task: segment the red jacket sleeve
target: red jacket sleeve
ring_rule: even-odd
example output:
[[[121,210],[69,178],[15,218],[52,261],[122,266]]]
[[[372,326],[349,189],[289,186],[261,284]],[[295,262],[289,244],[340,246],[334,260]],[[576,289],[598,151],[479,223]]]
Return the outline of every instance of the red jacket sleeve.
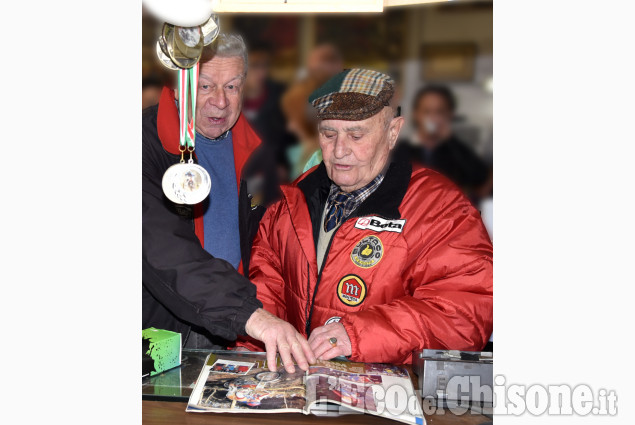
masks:
[[[278,235],[275,225],[279,215],[284,209],[280,207],[282,200],[268,208],[260,222],[258,231],[253,243],[250,264],[250,280],[256,285],[258,298],[262,303],[265,310],[278,317],[286,320],[286,307],[283,299],[285,283],[282,276],[279,251],[274,249],[278,244]],[[240,337],[235,345],[247,348],[251,351],[264,351],[264,343],[248,337]]]
[[[470,204],[461,203],[442,214],[415,238],[409,248],[413,259],[402,275],[408,294],[387,304],[373,306],[360,312],[348,314],[341,319],[352,343],[351,361],[410,363],[412,351],[424,348],[477,351],[483,348],[492,333],[492,246],[478,213]]]

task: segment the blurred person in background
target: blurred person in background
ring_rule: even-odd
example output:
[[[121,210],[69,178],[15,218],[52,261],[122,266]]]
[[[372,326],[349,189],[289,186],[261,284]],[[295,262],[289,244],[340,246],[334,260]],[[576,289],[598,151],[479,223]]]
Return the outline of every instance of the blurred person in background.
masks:
[[[308,102],[309,95],[319,86],[311,80],[307,80],[293,84],[282,98],[282,107],[287,123],[287,129],[297,137],[299,143],[288,147],[286,152],[290,167],[289,177],[291,181],[295,180],[301,174],[315,165],[318,165],[322,160],[321,150],[319,144],[317,129],[317,119],[314,108]]]
[[[286,157],[289,168],[288,181],[292,181],[305,171],[322,161],[322,156],[317,136],[317,120],[314,109],[308,103],[309,95],[322,84],[343,70],[343,61],[341,52],[336,46],[330,43],[320,43],[311,50],[307,57],[307,61],[302,78],[291,86],[282,99],[283,112],[287,121],[287,129],[296,136],[298,142],[286,148]]]
[[[334,45],[330,43],[320,43],[313,48],[308,54],[306,68],[308,79],[315,82],[319,86],[335,75],[343,70],[343,58],[339,49]]]
[[[473,149],[459,139],[453,134],[452,123],[457,105],[455,96],[448,87],[441,85],[428,85],[419,90],[414,99],[413,106],[414,121],[416,129],[416,136],[408,143],[403,143],[401,148],[410,151],[409,155],[414,163],[434,170],[446,176],[459,186],[472,201],[476,205],[478,201],[491,187],[489,176],[489,170],[484,161],[477,156]]]
[[[278,165],[281,169],[278,174],[285,180],[290,166],[287,161],[285,154],[287,147],[295,143],[293,135],[286,131],[285,120],[280,105],[281,96],[285,90],[285,86],[271,79],[270,74],[271,50],[268,44],[260,42],[249,43],[248,62],[248,71],[244,88],[243,112],[248,121],[265,144],[271,147],[274,151]]]
[[[155,76],[150,76],[142,79],[142,109],[158,104],[161,94],[162,89],[164,84],[162,80]]]

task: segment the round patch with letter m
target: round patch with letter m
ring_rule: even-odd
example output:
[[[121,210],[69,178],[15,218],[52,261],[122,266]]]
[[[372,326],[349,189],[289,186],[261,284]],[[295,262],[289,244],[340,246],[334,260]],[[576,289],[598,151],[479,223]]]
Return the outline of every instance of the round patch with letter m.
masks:
[[[362,303],[366,297],[367,291],[366,284],[359,276],[352,274],[345,276],[339,281],[337,288],[337,294],[340,301],[349,306],[356,306]]]

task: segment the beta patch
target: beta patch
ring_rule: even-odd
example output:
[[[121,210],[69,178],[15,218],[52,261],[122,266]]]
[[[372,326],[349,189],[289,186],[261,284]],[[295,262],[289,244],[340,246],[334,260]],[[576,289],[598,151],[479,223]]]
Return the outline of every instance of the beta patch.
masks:
[[[406,222],[406,219],[391,220],[385,219],[381,217],[375,216],[370,216],[368,217],[362,217],[356,220],[355,228],[364,230],[369,229],[377,232],[381,232],[386,231],[400,233],[402,232]]]
[[[380,261],[383,256],[384,249],[381,240],[376,236],[371,235],[365,237],[361,240],[358,243],[353,249],[351,253],[351,259],[354,264],[362,268],[369,268],[375,266]]]
[[[339,281],[337,288],[337,294],[340,301],[349,306],[356,306],[361,304],[365,299],[367,292],[366,284],[359,276],[352,274],[345,276]]]

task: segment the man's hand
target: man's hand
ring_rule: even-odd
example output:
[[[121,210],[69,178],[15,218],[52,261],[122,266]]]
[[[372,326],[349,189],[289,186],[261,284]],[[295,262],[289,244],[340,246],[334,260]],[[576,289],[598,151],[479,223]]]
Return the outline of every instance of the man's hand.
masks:
[[[335,322],[314,329],[311,334],[308,341],[313,352],[318,359],[323,360],[329,360],[340,355],[349,356],[353,353],[350,340],[346,331],[342,324]],[[334,336],[337,340],[336,345],[334,348],[328,340]]]
[[[298,365],[303,370],[307,370],[310,363],[314,363],[316,358],[307,341],[302,335],[297,332],[293,326],[285,321],[280,319],[260,307],[251,315],[246,324],[245,328],[248,335],[265,343],[269,370],[276,372],[276,353],[279,352],[284,366],[288,373],[294,373],[295,371],[293,360],[294,357]]]

